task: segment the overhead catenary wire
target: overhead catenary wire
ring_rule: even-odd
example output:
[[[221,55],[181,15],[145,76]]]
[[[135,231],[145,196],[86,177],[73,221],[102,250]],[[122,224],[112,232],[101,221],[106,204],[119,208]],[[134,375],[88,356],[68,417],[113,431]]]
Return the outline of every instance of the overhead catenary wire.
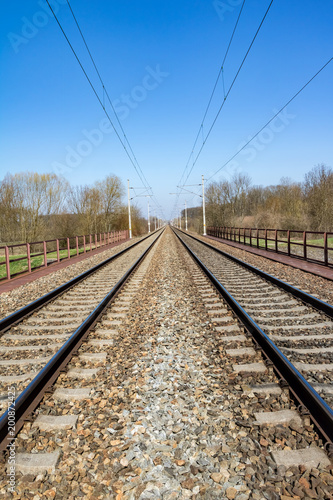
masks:
[[[265,125],[261,127],[259,131],[254,134],[234,155],[218,169],[208,178],[206,180],[208,181],[224,168],[243,150],[271,123],[298,95],[325,69],[332,61],[333,57],[331,57],[312,77],[308,80],[306,84],[302,86],[302,88],[295,93],[293,97],[289,99],[287,103],[278,110],[275,114]]]
[[[222,103],[207,133],[205,138],[203,138],[202,145],[196,157],[193,162],[191,167],[183,183],[181,182],[183,178],[188,167],[189,162],[192,157],[194,152],[194,148],[198,140],[200,133],[203,129],[203,121],[201,124],[196,138],[194,147],[193,147],[188,161],[179,183],[179,184],[184,186],[188,179],[194,167],[197,162],[200,155],[213,128],[230,93],[248,56],[263,24],[272,5],[274,0],[271,0],[269,5],[262,19],[250,44],[242,61],[230,86],[226,94],[224,89],[224,98]],[[218,77],[215,83],[211,97],[205,113],[204,118],[206,117],[208,110],[218,82],[221,73],[223,77],[223,67],[231,45],[245,2],[244,0],[239,14],[230,40],[219,72]],[[224,76],[223,78],[223,87],[224,85]],[[178,196],[176,202],[178,204]]]
[[[189,177],[194,167],[197,162],[202,151],[214,127],[219,116],[228,97],[235,83],[246,60],[259,33],[260,30],[265,20],[272,5],[274,0],[271,1],[265,13],[255,34],[248,48],[244,57],[228,90],[218,111],[215,116],[215,117],[197,154],[190,169],[184,182],[185,183]]]
[[[125,133],[123,132],[130,149],[134,158],[134,161],[130,154],[124,142],[114,124],[107,110],[106,109],[103,101],[104,97],[104,93],[108,96],[104,85],[99,72],[96,65],[93,60],[91,53],[85,41],[84,41],[89,54],[94,65],[101,82],[103,86],[103,95],[102,100],[99,95],[81,62],[79,57],[66,34],[55,12],[50,4],[49,0],[46,1],[57,23],[77,61],[88,82],[111,125],[126,154],[135,170],[138,176],[144,187],[153,192],[147,181],[139,165],[136,164],[137,160],[130,146]],[[77,21],[75,21],[78,27],[82,37],[84,38],[82,32],[79,27]],[[154,201],[159,209],[162,209],[155,199]],[[122,132],[124,128],[121,126]],[[73,16],[76,20],[74,13]],[[113,110],[115,111],[113,107],[112,105]]]
[[[113,111],[119,126],[123,134],[125,140],[133,156],[135,162],[142,175],[143,178],[146,182],[148,186],[149,184],[139,164],[135,154],[130,143],[122,125],[116,112],[108,93],[99,71],[92,55],[85,38],[80,27],[76,17],[70,4],[69,0],[66,0],[71,13],[81,36],[90,58],[92,62],[102,86],[103,92],[103,98],[104,96],[104,92]],[[104,101],[103,106],[104,108]]]
[[[332,57],[302,86],[277,112],[276,112],[272,118],[268,121],[234,154],[220,167],[211,175],[204,180],[208,181],[211,180],[214,176],[224,168],[242,151],[267,127],[273,120],[277,118],[280,113],[292,102],[299,96],[318,75],[333,61],[333,57]],[[195,195],[199,196],[199,192]]]
[[[224,65],[232,43],[235,34],[246,0],[243,0],[240,11],[238,16],[227,48],[217,77],[212,91],[206,108],[204,114],[203,118],[193,145],[185,168],[181,178],[180,179],[179,184],[181,184],[182,179],[188,167],[191,158],[195,148],[201,132],[203,134],[203,126],[209,109],[214,95],[221,75],[223,76],[223,71]],[[224,86],[224,79],[223,84]]]

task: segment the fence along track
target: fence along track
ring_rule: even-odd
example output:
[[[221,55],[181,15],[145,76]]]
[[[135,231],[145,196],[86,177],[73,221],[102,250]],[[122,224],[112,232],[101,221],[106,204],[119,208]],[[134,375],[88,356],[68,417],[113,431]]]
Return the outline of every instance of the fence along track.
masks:
[[[88,270],[48,293],[38,299],[23,307],[6,317],[0,320],[0,335],[2,335],[7,329],[12,327],[26,317],[35,312],[41,307],[45,306],[49,302],[58,297],[62,294],[94,273],[98,270],[107,265],[139,244],[153,235],[149,235],[142,239],[141,239],[130,246],[124,249]]]
[[[103,239],[101,232],[98,236],[94,234],[49,240],[28,243],[10,244],[4,246],[0,246],[0,282],[3,280],[10,280],[14,277],[41,269],[70,258],[93,250],[93,245],[95,250],[126,239],[128,236],[128,230],[122,231],[103,233]],[[11,272],[11,266],[17,262],[26,262],[26,268],[16,273]],[[24,248],[22,257],[13,258],[16,251],[18,255],[22,253],[18,248]],[[41,265],[36,265],[36,260],[42,260]],[[64,246],[59,245],[61,241],[66,242]],[[71,245],[71,241],[75,240],[75,246]],[[53,246],[52,251],[48,247]],[[1,262],[1,257],[5,258]],[[4,266],[5,272],[2,271]]]
[[[48,342],[51,338],[60,340],[59,346],[64,339],[66,341],[50,360],[44,358],[40,362],[44,365],[39,372],[22,374],[25,380],[33,378],[29,385],[24,389],[15,402],[3,415],[0,420],[0,450],[5,449],[10,443],[10,438],[15,437],[8,433],[8,412],[15,409],[15,434],[19,431],[28,415],[39,403],[45,392],[56,379],[85,339],[103,313],[161,235],[163,231],[150,236],[153,241],[149,243],[146,238],[135,244],[85,273],[34,302],[2,321],[7,330],[11,324],[16,324],[35,310],[50,302],[50,296],[61,297],[45,309],[40,310],[39,313],[47,314],[51,313],[52,318],[45,318],[45,325],[35,324],[41,320],[31,317],[26,323],[24,333],[17,335],[8,333],[0,340],[18,340],[29,341],[31,332],[43,332],[51,330],[52,335],[37,335],[32,341],[46,341],[47,343],[40,347],[49,348]],[[99,290],[99,286],[97,283],[98,298],[94,303],[91,299],[91,288],[89,288],[88,295],[80,299],[82,289],[85,285],[84,279],[93,279],[97,274],[98,280],[102,279],[104,284],[103,291]],[[123,260],[121,270],[110,281],[110,275],[99,278],[116,256]],[[66,305],[75,308],[76,317],[70,325],[58,324],[63,319],[68,319],[68,316],[61,316]],[[129,250],[133,250],[135,246],[135,261],[131,260],[130,269],[127,259]],[[82,312],[84,319],[77,315],[78,311],[77,300],[81,300]],[[66,295],[66,301],[62,300],[65,286],[71,290]],[[78,282],[80,290],[78,295],[73,287]],[[37,347],[23,345],[18,351],[20,356],[25,347]],[[4,365],[13,363],[12,359],[7,359]],[[2,382],[13,383],[13,379],[6,379]],[[138,252],[140,242],[144,249]],[[40,361],[32,359],[37,366]],[[12,352],[8,350],[6,355],[11,356]],[[20,381],[21,375],[17,375]]]
[[[324,393],[326,399],[331,402],[333,364],[323,362],[319,368],[318,363],[298,363],[295,367],[286,356],[290,354],[291,348],[283,349],[286,355],[277,346],[271,339],[278,340],[281,332],[282,342],[287,336],[292,341],[294,332],[299,334],[306,328],[308,336],[302,335],[301,339],[311,339],[318,328],[322,330],[321,340],[327,340],[331,345],[333,337],[333,324],[330,320],[333,316],[333,307],[287,284],[283,284],[288,290],[288,294],[270,283],[276,281],[277,286],[284,283],[267,274],[270,284],[261,279],[266,274],[246,264],[245,270],[242,262],[228,256],[223,252],[189,235],[176,231],[177,235],[184,245],[230,306],[273,364],[280,377],[288,383],[292,392],[301,404],[309,410],[312,419],[328,443],[333,443],[333,412],[329,405],[320,397],[316,389]],[[294,291],[297,298],[301,297],[312,305],[316,304],[318,309],[322,308],[330,318],[323,319],[318,312],[304,312],[304,305],[290,296]],[[311,372],[312,384],[316,371],[325,368],[325,384],[316,383],[315,388],[308,382],[300,372]],[[299,314],[299,321],[303,318],[303,325],[290,325],[290,319],[293,323],[296,317],[289,317],[287,326],[283,320],[293,308],[295,314]],[[260,307],[264,307],[268,316],[266,324],[262,323],[261,311]],[[311,344],[307,349],[301,349],[302,355],[306,351],[313,357],[314,348]],[[319,356],[326,352],[328,348],[324,346],[319,349]],[[277,311],[283,315],[281,324],[281,317],[273,318]],[[332,356],[330,347],[327,352]],[[328,328],[331,333],[325,334]],[[293,348],[296,353],[298,348]]]
[[[332,240],[333,233],[329,232],[291,230],[248,228],[218,227],[207,227],[207,234],[216,238],[233,242],[259,249],[318,264],[328,267],[332,267],[333,247],[329,245],[330,238]],[[323,240],[323,245],[315,244],[309,242],[309,236],[315,237]]]

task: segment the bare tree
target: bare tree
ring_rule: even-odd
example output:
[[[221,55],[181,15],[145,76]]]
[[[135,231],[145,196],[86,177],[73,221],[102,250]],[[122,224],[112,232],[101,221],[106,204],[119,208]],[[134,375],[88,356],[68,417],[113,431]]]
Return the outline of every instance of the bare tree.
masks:
[[[0,185],[0,242],[12,242],[17,240],[18,236],[18,215],[17,210],[15,204],[15,188],[12,176],[8,175],[3,179]]]
[[[236,221],[236,217],[239,221],[243,219],[245,215],[246,202],[246,198],[251,184],[251,178],[246,174],[242,173],[238,173],[233,176],[230,183],[230,195],[231,207],[233,218],[234,224]]]
[[[120,178],[114,175],[110,175],[104,179],[104,181],[95,183],[95,188],[99,191],[100,195],[100,210],[102,216],[100,222],[100,230],[104,232],[105,231],[110,231],[116,222],[117,214],[120,210],[122,197],[124,194],[124,188],[121,182]]]
[[[310,229],[315,230],[333,231],[333,172],[331,168],[323,164],[320,164],[315,167],[308,173],[305,176],[304,190],[306,199],[306,207],[310,222]]]
[[[60,213],[64,205],[68,186],[67,181],[60,177],[54,174],[41,174],[30,172],[24,172],[12,175],[8,174],[3,180],[1,184],[1,204],[5,202],[7,212],[10,206],[11,220],[12,224],[11,229],[16,235],[16,239],[26,242],[42,238],[45,234],[47,227],[45,216],[52,214]],[[12,226],[15,218],[15,230]]]
[[[92,187],[88,186],[79,186],[73,187],[70,191],[68,201],[69,208],[72,213],[76,214],[80,231],[86,234],[103,232],[107,232],[115,229],[118,224],[117,220],[120,216],[121,208],[121,198],[124,192],[124,189],[119,178],[111,174],[103,180],[95,183]]]
[[[225,180],[218,183],[217,182],[211,183],[208,187],[206,192],[207,204],[207,215],[208,225],[217,225],[222,226],[229,225],[233,225],[244,218],[246,211],[246,201],[251,181],[250,177],[246,174],[239,173],[234,175],[230,181]]]

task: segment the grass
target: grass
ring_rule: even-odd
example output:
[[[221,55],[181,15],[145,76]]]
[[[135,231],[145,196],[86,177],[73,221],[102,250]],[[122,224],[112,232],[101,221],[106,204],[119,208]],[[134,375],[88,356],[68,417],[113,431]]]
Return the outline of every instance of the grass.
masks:
[[[10,264],[10,270],[11,276],[28,270],[27,255],[25,254],[20,254],[16,255],[9,256]],[[31,256],[31,270],[44,264],[44,255],[36,256],[32,253]],[[6,267],[4,264],[0,266],[0,279],[6,278]],[[59,252],[60,259],[67,258],[68,254],[67,249],[64,249]],[[57,259],[57,251],[47,253],[47,259]],[[70,256],[76,256],[76,248],[74,249],[70,249]],[[0,264],[5,261],[5,257],[0,255]],[[84,248],[79,248],[79,254],[84,252]],[[19,258],[24,258],[24,260],[16,261],[14,260]],[[87,246],[87,250],[90,250],[90,246]],[[92,249],[94,250],[94,245],[92,245]]]
[[[322,237],[321,239],[317,239],[307,240],[307,245],[314,245],[320,247],[320,246],[324,247],[324,240]],[[282,245],[282,247],[287,247],[287,240],[280,240],[278,243],[279,249]],[[259,239],[259,247],[261,248],[265,248],[265,240],[260,238]],[[295,243],[299,243],[303,244],[303,240],[299,239],[291,239],[290,242],[291,244]],[[333,249],[333,236],[332,238],[328,238],[328,247],[332,249]],[[275,242],[273,241],[268,241],[268,245],[267,243],[268,248],[275,248]],[[256,246],[257,244],[257,239],[256,237],[252,237],[252,246]],[[246,236],[245,242],[246,240],[246,244],[250,244],[250,238]],[[243,239],[241,237],[241,243],[243,243]],[[236,238],[236,242],[238,242],[238,238]]]

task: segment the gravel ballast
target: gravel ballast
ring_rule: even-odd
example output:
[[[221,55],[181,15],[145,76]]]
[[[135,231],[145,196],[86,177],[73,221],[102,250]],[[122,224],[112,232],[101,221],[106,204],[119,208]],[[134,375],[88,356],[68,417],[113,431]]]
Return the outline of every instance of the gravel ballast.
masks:
[[[303,271],[278,262],[275,262],[267,258],[255,255],[245,250],[239,249],[227,244],[193,233],[194,236],[227,253],[284,281],[330,304],[333,304],[333,281],[319,277],[308,272]]]
[[[41,277],[30,283],[25,284],[11,291],[0,293],[0,319],[5,317],[29,303],[79,275],[89,269],[131,245],[142,238],[132,238],[134,239],[118,245],[94,256],[89,257],[77,263],[72,264],[63,269],[58,270],[46,276]],[[1,292],[1,283],[0,285],[0,292]]]
[[[228,349],[253,347],[251,340],[234,340],[245,333],[226,306],[217,297],[168,228],[151,255],[151,262],[143,279],[128,285],[89,339],[107,338],[114,341],[107,346],[83,344],[78,353],[106,353],[106,361],[84,361],[76,357],[69,368],[82,369],[98,369],[97,376],[75,380],[75,387],[90,390],[83,399],[56,399],[53,394],[45,397],[38,409],[37,414],[78,416],[76,428],[56,431],[41,430],[26,422],[16,441],[16,453],[60,453],[55,471],[25,474],[17,473],[15,498],[98,499],[212,499],[261,500],[331,498],[333,494],[332,465],[317,463],[309,468],[302,465],[278,465],[272,456],[277,452],[321,447],[322,443],[307,420],[299,417],[278,425],[259,425],[257,413],[297,409],[285,390],[260,394],[252,386],[268,384],[275,388],[277,379],[270,367],[264,364],[259,352],[239,351],[238,356],[228,354]],[[264,366],[264,372],[237,373],[234,365],[256,363]],[[58,378],[55,389],[73,388],[73,380],[65,373]],[[6,494],[7,480],[2,472],[0,483],[0,493]],[[224,341],[227,335],[233,336],[232,344]],[[215,302],[218,316],[210,313]]]

